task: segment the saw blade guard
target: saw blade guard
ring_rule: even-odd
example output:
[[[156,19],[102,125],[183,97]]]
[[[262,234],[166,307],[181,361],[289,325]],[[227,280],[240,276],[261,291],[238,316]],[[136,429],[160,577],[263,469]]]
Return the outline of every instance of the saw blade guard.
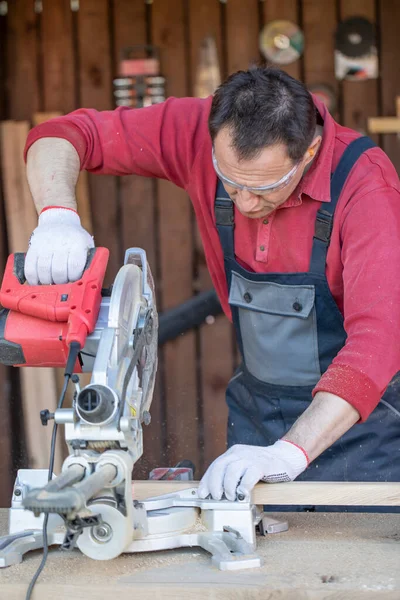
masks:
[[[142,419],[148,419],[149,411],[153,396],[158,360],[158,316],[154,281],[150,267],[148,263],[145,251],[139,248],[133,248],[126,251],[124,264],[134,264],[141,267],[143,274],[143,296],[147,299],[148,305],[153,307],[152,316],[152,325],[150,333],[147,337],[146,344],[144,351],[145,355],[142,359],[142,387],[143,391],[140,414]]]

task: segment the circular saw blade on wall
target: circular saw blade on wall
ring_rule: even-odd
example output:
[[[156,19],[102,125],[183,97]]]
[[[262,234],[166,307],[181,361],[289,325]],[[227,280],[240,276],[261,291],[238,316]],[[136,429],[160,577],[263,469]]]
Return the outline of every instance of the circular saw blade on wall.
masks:
[[[271,62],[280,65],[287,65],[299,59],[303,52],[304,46],[304,36],[302,31],[295,23],[285,20],[276,20],[267,24],[260,33],[259,42],[260,50],[266,59]]]
[[[378,57],[375,36],[375,29],[373,23],[363,17],[353,16],[339,23],[335,33],[335,73],[337,80],[346,79],[355,80],[372,79],[378,77]]]

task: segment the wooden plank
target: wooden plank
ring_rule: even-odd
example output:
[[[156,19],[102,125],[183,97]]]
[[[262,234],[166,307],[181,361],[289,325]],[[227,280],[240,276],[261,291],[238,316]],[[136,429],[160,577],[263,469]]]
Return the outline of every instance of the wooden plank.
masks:
[[[288,20],[299,25],[299,21],[298,0],[268,0],[261,3],[263,19],[263,26],[274,20]],[[300,59],[288,65],[276,65],[280,68],[286,71],[290,75],[298,79],[301,78],[301,57]],[[332,1],[328,4],[334,4]],[[324,12],[326,7],[324,5]]]
[[[304,68],[304,83],[308,86],[318,83],[328,84],[337,94],[338,90],[338,83],[335,77],[333,55],[334,57],[334,34],[337,24],[335,2],[326,2],[322,8],[320,0],[303,0],[303,28],[305,39],[305,45],[303,62]],[[336,118],[336,110],[332,115]]]
[[[219,79],[221,79],[221,72],[223,72],[223,58],[221,29],[222,25],[221,20],[221,12],[219,4],[213,0],[204,0],[200,3],[196,0],[189,0],[189,21],[190,55],[191,95],[199,95],[196,91],[198,84],[198,74],[201,58],[201,53],[202,45],[206,38],[210,37],[214,40],[217,51],[217,57],[219,69]],[[210,89],[200,96],[203,97],[213,93],[215,89]]]
[[[44,112],[35,112],[32,117],[32,125],[35,126],[39,125],[49,120],[50,119],[58,117],[62,115],[62,112],[58,111],[48,111]]]
[[[252,495],[252,503],[259,505],[309,505],[316,506],[320,505],[357,506],[400,506],[400,483],[356,482],[295,482],[279,484],[270,484],[260,483],[255,486]],[[149,498],[171,493],[176,493],[182,490],[193,488],[197,489],[199,481],[133,481],[132,486],[134,498],[141,501]]]
[[[251,64],[258,63],[260,56],[258,46],[259,29],[258,0],[247,0],[247,3],[240,0],[229,0],[226,5],[226,32],[227,54],[227,64],[228,74],[241,70],[247,70]]]
[[[2,168],[4,180],[4,190],[9,247],[10,252],[17,252],[26,251],[30,235],[37,225],[37,215],[27,182],[23,157],[23,150],[29,129],[29,123],[25,121],[19,122],[6,121],[1,123]],[[47,468],[52,427],[42,428],[39,418],[39,411],[47,407],[51,411],[55,409],[57,402],[57,396],[55,378],[53,370],[45,368],[22,368],[20,372],[25,431],[29,466],[33,468]],[[60,467],[61,456],[59,443],[56,454],[56,470]]]
[[[38,110],[40,102],[38,76],[38,54],[39,50],[38,37],[39,16],[34,11],[34,3],[30,0],[18,0],[18,2],[8,2],[8,11],[7,24],[8,28],[7,45],[8,66],[7,70],[8,98],[8,117],[12,119],[23,119],[30,120],[32,114]]]
[[[400,118],[392,117],[376,117],[374,118],[368,118],[368,131],[371,133],[385,134],[394,133],[400,133]]]
[[[112,58],[109,25],[111,21],[110,17],[108,0],[86,0],[80,3],[80,8],[77,15],[79,36],[78,40],[79,56],[80,106],[102,110],[108,110],[112,108]],[[105,282],[108,286],[112,282],[123,260],[120,241],[118,201],[117,194],[116,178],[111,176],[89,175],[89,183],[92,211],[93,227],[96,245],[110,248],[110,257]]]
[[[199,469],[200,459],[197,396],[195,334],[189,332],[164,346],[163,350],[164,394],[163,400],[167,417],[166,429],[167,437],[167,459],[170,466],[183,459],[191,459]],[[158,189],[158,208],[160,272],[159,288],[161,292],[162,304],[159,309],[165,310],[175,306],[191,297],[193,293],[192,280],[193,249],[192,244],[192,208],[186,193],[165,181],[159,181],[157,185]],[[185,25],[184,2],[180,0],[171,0],[167,3],[160,0],[156,0],[152,5],[152,43],[160,48],[161,60],[161,71],[166,78],[167,94],[177,96],[187,96],[187,51],[185,41]]]
[[[157,269],[156,258],[156,222],[155,215],[156,205],[155,182],[148,178],[132,175],[119,178],[119,194],[121,218],[121,237],[124,250],[133,247],[142,247],[146,252],[148,261],[155,279],[156,293],[158,288],[156,276]],[[143,0],[116,0],[113,4],[114,42],[114,73],[118,73],[121,52],[124,47],[147,43],[147,37],[146,6]],[[146,478],[152,469],[165,463],[164,455],[163,415],[160,384],[160,376],[158,376],[151,406],[151,424],[144,428],[144,455],[135,466],[135,477]]]
[[[74,44],[72,24],[73,15],[70,4],[70,0],[54,0],[44,3],[44,9],[41,15],[41,38],[43,85],[43,107],[45,111],[61,111],[65,113],[71,112],[75,107],[76,92],[74,66],[75,62],[74,53]]]
[[[342,95],[343,113],[341,117],[341,123],[346,126],[354,129],[365,135],[367,132],[367,119],[378,115],[378,84],[377,80],[358,81],[348,81],[344,80],[342,83]],[[375,0],[340,0],[340,18],[345,19],[355,15],[365,17],[374,23],[376,19],[375,10]],[[370,136],[377,142],[379,138],[375,135]]]
[[[232,374],[232,363],[229,359],[233,352],[232,327],[228,320],[225,316],[220,316],[210,324],[204,324],[199,328],[200,356],[200,366],[201,406],[203,430],[202,440],[204,457],[203,463],[196,475],[200,476],[212,461],[226,450],[226,438],[227,408],[225,400],[225,392],[226,386]],[[212,0],[205,0],[199,4],[196,0],[191,0],[189,6],[189,31],[191,54],[190,59],[191,73],[196,74],[199,68],[200,50],[204,39],[210,36],[215,40],[218,51],[219,64],[221,64],[222,50],[220,12],[218,4]],[[212,284],[205,260],[204,250],[197,226],[196,229],[195,241],[196,247],[196,269],[197,273],[196,288],[199,292],[206,291],[212,288]],[[191,91],[193,95],[198,84],[194,77]],[[212,93],[213,89],[207,92]]]
[[[9,506],[12,490],[13,480],[15,473],[13,473],[14,467],[12,457],[13,446],[19,433],[12,428],[12,411],[16,414],[19,409],[18,405],[20,400],[18,396],[17,389],[12,389],[13,381],[11,378],[11,369],[0,364],[0,395],[2,400],[0,406],[0,456],[2,456],[2,460],[0,464],[0,480],[2,484],[0,491],[0,507]],[[2,175],[0,169],[0,267],[1,273],[3,273],[7,255],[7,243],[5,221],[4,202],[4,198],[1,179]],[[7,95],[6,76],[7,70],[6,51],[0,54],[0,120],[6,119],[7,105]],[[0,18],[0,39],[7,40],[7,19],[5,15]]]
[[[400,90],[400,73],[396,61],[392,58],[400,55],[400,37],[399,33],[400,13],[400,3],[395,0],[383,0],[379,3],[380,15],[379,21],[381,30],[380,39],[380,83],[381,105],[383,116],[390,116],[394,114],[394,101]],[[392,161],[396,168],[398,173],[400,173],[400,145],[398,136],[382,136],[382,147]],[[399,112],[396,116],[400,117]]]
[[[133,175],[120,178],[120,194],[122,238],[124,249],[134,246],[140,247],[146,250],[149,263],[154,272],[156,267],[156,243],[155,206],[156,202],[154,184],[150,179]],[[142,0],[115,0],[114,5],[113,21],[114,25],[114,53],[115,59],[114,72],[118,74],[119,62],[123,47],[146,44],[147,40],[146,5]]]

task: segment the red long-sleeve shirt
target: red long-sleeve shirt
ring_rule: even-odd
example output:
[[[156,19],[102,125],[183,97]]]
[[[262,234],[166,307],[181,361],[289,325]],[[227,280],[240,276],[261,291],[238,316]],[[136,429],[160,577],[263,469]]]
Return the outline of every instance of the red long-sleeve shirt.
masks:
[[[364,421],[375,407],[393,376],[400,368],[400,191],[399,180],[393,165],[381,149],[373,147],[361,157],[351,173],[337,207],[327,261],[326,273],[331,292],[344,317],[344,324],[347,335],[346,344],[323,375],[314,390],[331,392],[343,398],[356,408]],[[165,103],[142,109],[119,108],[113,111],[98,112],[90,109],[82,109],[38,126],[30,131],[25,152],[38,139],[44,137],[61,137],[72,143],[79,155],[82,168],[94,173],[120,175],[135,174],[166,179],[185,189],[192,200],[204,246],[209,271],[226,315],[230,317],[222,251],[214,220],[214,201],[216,178],[211,159],[211,140],[206,126],[212,99],[170,98]],[[314,100],[324,121],[322,147],[311,167],[289,199],[268,217],[268,221],[248,219],[235,210],[235,251],[240,264],[256,272],[305,272],[309,267],[316,212],[322,203],[330,202],[330,176],[345,148],[359,134],[336,123],[321,102]]]

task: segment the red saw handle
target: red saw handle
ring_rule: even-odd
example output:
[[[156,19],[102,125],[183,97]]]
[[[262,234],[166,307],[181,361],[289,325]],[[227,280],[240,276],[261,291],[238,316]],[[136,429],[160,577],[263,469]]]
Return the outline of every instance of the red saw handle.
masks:
[[[0,292],[0,303],[5,308],[44,320],[56,322],[68,322],[67,344],[73,341],[79,342],[82,349],[88,334],[93,332],[98,316],[101,300],[101,291],[109,255],[108,249],[99,247],[90,251],[88,255],[88,261],[81,279],[75,282],[63,284],[30,286],[25,284],[24,268],[25,254],[21,253],[12,254],[8,258]]]

